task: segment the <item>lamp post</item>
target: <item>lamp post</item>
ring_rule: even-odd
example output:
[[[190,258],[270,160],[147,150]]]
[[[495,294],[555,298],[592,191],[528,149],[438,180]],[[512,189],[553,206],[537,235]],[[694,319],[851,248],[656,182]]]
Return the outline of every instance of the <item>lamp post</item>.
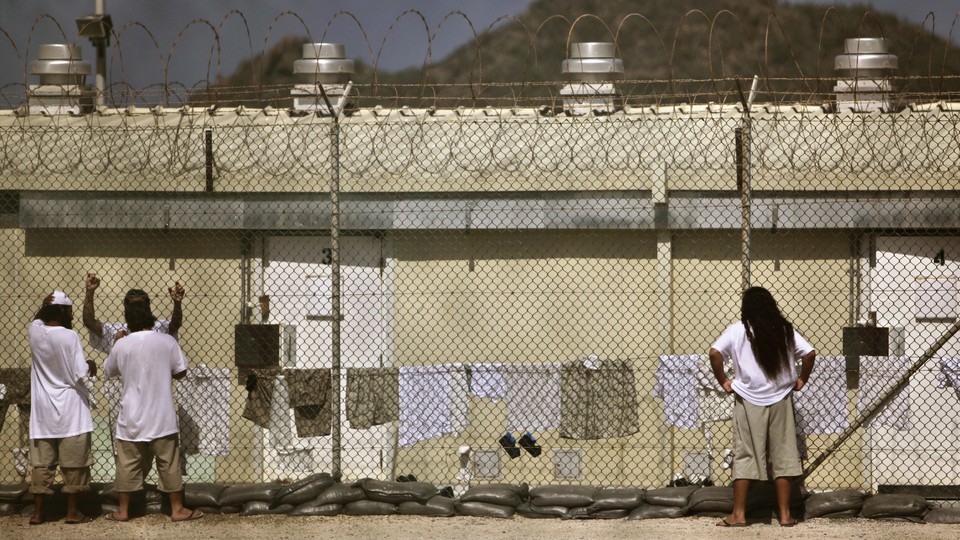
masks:
[[[110,15],[105,14],[104,0],[95,0],[95,14],[77,18],[76,23],[79,36],[89,38],[96,49],[96,71],[95,75],[96,97],[96,104],[98,108],[104,105],[105,100],[106,49],[109,44],[110,35],[112,31],[112,21]]]

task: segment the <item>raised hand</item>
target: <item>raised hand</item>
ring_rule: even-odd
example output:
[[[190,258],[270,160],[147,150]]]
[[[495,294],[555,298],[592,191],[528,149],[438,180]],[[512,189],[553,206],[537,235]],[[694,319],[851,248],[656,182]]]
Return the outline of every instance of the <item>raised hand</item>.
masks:
[[[168,288],[168,292],[171,299],[175,302],[180,302],[184,299],[185,295],[185,289],[179,282],[175,282],[174,286]]]
[[[85,284],[86,290],[91,291],[96,290],[100,284],[100,280],[94,272],[88,272],[85,280]]]

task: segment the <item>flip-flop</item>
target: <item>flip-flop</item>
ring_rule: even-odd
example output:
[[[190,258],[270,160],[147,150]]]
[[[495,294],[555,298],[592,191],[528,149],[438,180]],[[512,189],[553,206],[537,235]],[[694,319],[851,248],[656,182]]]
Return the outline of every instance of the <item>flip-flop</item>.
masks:
[[[73,519],[75,520],[67,519],[65,521],[66,524],[83,524],[92,522],[95,519],[89,516],[83,515],[78,519]]]
[[[716,524],[716,526],[721,527],[746,527],[747,523],[743,522],[739,523],[729,523],[724,517],[721,521]]]
[[[104,515],[104,517],[106,520],[118,522],[124,522],[129,521],[129,518],[124,519],[120,519],[116,517],[114,513],[109,513]]]
[[[42,519],[38,521],[37,521],[32,518],[29,521],[29,525],[33,526],[34,525],[39,525],[44,523],[44,521]]]
[[[191,513],[188,517],[174,520],[173,521],[177,522],[194,520],[202,518],[204,515],[202,511],[195,509]]]
[[[799,521],[795,520],[791,520],[793,521],[785,522],[781,522],[779,523],[781,527],[793,527],[797,525]]]

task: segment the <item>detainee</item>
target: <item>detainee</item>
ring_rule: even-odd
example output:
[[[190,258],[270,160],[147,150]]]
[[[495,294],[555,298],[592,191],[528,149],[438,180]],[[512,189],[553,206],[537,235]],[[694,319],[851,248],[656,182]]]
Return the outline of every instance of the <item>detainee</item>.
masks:
[[[105,516],[112,521],[128,521],[131,493],[144,489],[144,480],[155,460],[158,473],[158,489],[169,496],[172,521],[196,520],[204,515],[201,511],[185,508],[177,420],[172,390],[172,380],[185,377],[189,361],[174,337],[153,330],[156,320],[146,302],[131,302],[125,305],[125,317],[130,333],[115,342],[104,366],[104,374],[108,377],[120,376],[122,385],[121,406],[116,429],[116,469],[115,484],[119,500],[118,510]]]
[[[90,490],[92,458],[91,439],[93,424],[90,409],[90,396],[81,379],[87,375],[96,376],[97,368],[93,362],[85,360],[79,336],[72,328],[72,301],[64,292],[57,290],[45,298],[35,320],[28,329],[29,344],[31,352],[31,412],[29,428],[32,473],[30,490],[34,495],[34,512],[29,522],[31,526],[43,523],[44,496],[53,494],[52,486],[58,464],[63,478],[63,491],[67,496],[66,524],[87,523],[93,519],[82,514],[78,507],[78,494]]]
[[[732,513],[718,522],[716,526],[733,527],[746,526],[746,503],[751,480],[768,480],[772,474],[775,487],[780,525],[788,527],[797,523],[790,510],[790,498],[794,480],[803,473],[797,441],[792,392],[801,390],[812,373],[816,354],[814,349],[781,313],[771,293],[762,287],[750,287],[742,294],[741,321],[728,327],[711,347],[709,354],[712,370],[717,380],[726,392],[735,394],[733,421],[733,483],[734,497]],[[724,358],[732,358],[735,378],[728,380],[724,368]],[[802,360],[799,377],[795,365],[798,358]]]
[[[130,333],[126,323],[105,323],[97,319],[94,306],[95,294],[101,283],[101,279],[93,272],[88,272],[85,279],[85,294],[82,313],[83,324],[89,330],[89,343],[93,349],[109,355],[116,339]],[[172,286],[168,288],[168,294],[173,303],[171,316],[169,320],[157,320],[152,329],[158,332],[168,334],[178,339],[180,329],[182,325],[182,302],[185,296],[185,289],[178,281]],[[141,289],[130,289],[125,295],[123,301],[124,308],[131,303],[144,302],[149,308],[150,304],[149,295]]]

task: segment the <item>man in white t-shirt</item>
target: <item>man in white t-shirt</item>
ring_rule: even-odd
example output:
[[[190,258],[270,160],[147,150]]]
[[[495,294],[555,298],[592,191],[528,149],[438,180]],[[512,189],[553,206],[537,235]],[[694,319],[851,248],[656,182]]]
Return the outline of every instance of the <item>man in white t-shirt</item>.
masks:
[[[56,291],[47,297],[28,331],[32,359],[31,372],[30,460],[33,468],[30,491],[34,494],[34,513],[30,521],[31,526],[43,523],[43,497],[54,493],[51,488],[58,464],[64,481],[63,491],[67,496],[66,524],[86,523],[92,520],[78,510],[77,494],[90,490],[90,468],[93,463],[91,448],[92,418],[90,413],[89,394],[81,379],[86,375],[96,376],[96,365],[84,358],[82,345],[76,332],[72,330],[72,302],[63,291]]]
[[[100,278],[94,273],[90,271],[85,278],[85,295],[83,307],[83,324],[88,329],[90,345],[95,350],[109,354],[116,339],[128,333],[127,325],[123,323],[104,323],[96,318],[94,306],[94,295],[101,282]],[[177,281],[173,286],[168,289],[168,293],[173,303],[173,307],[170,320],[157,320],[152,330],[168,334],[178,339],[178,333],[182,323],[182,301],[185,295],[185,288]],[[149,308],[150,299],[147,293],[140,289],[130,289],[126,294],[123,301],[124,307],[133,302],[145,302]]]
[[[145,477],[155,460],[158,472],[158,489],[168,494],[171,507],[171,518],[175,521],[197,519],[203,516],[202,512],[183,507],[183,483],[181,473],[177,418],[172,391],[172,381],[186,376],[188,360],[176,340],[171,336],[153,330],[156,319],[145,302],[131,302],[125,306],[125,318],[131,333],[117,340],[104,364],[105,377],[121,377],[122,387],[121,406],[116,429],[116,468],[115,487],[119,496],[119,506],[117,511],[106,516],[110,520],[126,522],[129,518],[129,504],[132,492],[143,490]]]
[[[734,498],[732,513],[716,524],[723,527],[741,527],[746,525],[746,501],[751,481],[772,479],[775,487],[780,525],[787,527],[796,525],[797,521],[791,514],[790,502],[793,479],[803,474],[797,443],[792,393],[803,388],[813,371],[816,353],[814,349],[782,314],[770,292],[762,287],[750,287],[743,292],[740,322],[730,325],[713,344],[709,352],[712,369],[717,380],[727,393],[735,394],[733,421],[733,484]],[[728,379],[724,367],[724,358],[732,358],[735,378]],[[801,360],[800,375],[796,371],[796,360]]]

